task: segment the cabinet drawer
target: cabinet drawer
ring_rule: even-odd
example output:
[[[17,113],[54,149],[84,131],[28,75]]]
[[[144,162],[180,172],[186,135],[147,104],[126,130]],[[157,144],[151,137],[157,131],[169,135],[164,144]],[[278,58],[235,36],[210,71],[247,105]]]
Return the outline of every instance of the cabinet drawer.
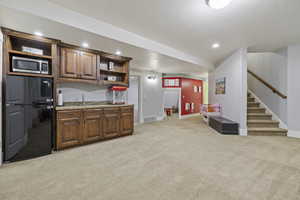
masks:
[[[133,112],[133,106],[128,106],[124,107],[121,107],[122,114],[123,113],[128,113],[126,112],[131,113]]]
[[[105,114],[108,113],[108,114],[113,113],[120,113],[120,108],[104,108],[104,112]]]
[[[62,119],[75,118],[80,118],[81,116],[81,111],[79,110],[73,110],[71,111],[58,111],[57,116],[58,114],[58,119]]]
[[[103,113],[103,109],[92,109],[90,110],[85,110],[84,112],[84,116],[85,118],[92,117],[100,117]]]

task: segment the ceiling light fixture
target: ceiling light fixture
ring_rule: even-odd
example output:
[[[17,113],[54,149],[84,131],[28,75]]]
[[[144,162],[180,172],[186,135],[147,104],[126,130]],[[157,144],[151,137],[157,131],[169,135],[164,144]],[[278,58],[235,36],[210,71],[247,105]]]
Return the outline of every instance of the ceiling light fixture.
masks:
[[[117,55],[121,55],[123,53],[119,50],[118,50],[114,53]]]
[[[89,47],[89,44],[87,42],[83,42],[82,45],[82,47],[87,48]]]
[[[214,9],[220,9],[224,8],[230,4],[232,0],[206,0],[206,4],[210,7]]]
[[[218,43],[214,43],[212,46],[212,48],[216,49],[220,47],[220,44]]]
[[[42,37],[43,35],[44,34],[38,31],[36,31],[33,33],[37,36],[38,36]]]

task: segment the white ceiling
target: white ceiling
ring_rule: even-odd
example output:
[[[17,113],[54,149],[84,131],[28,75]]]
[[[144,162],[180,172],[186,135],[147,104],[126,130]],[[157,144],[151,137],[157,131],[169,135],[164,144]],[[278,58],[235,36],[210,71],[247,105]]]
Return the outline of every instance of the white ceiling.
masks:
[[[120,0],[91,0],[87,1],[77,0],[29,0],[25,1],[13,0],[0,0],[0,4],[55,21],[95,33],[93,37],[97,34],[114,39],[101,38],[108,43],[105,47],[99,44],[96,48],[106,48],[112,50],[122,44],[122,51],[128,55],[136,58],[137,66],[151,68],[155,65],[157,70],[167,72],[175,70],[190,73],[198,73],[207,72],[211,67],[211,63],[217,63],[237,49],[243,47],[249,47],[249,51],[272,51],[300,42],[300,0],[234,0],[226,9],[214,10],[205,5],[205,0]],[[218,49],[212,49],[211,44],[218,41],[222,46]],[[124,39],[124,34],[118,34],[118,31],[134,37]],[[115,33],[109,28],[120,28]],[[143,41],[146,45],[142,45],[135,40]],[[66,37],[65,33],[60,31],[61,37]],[[9,23],[12,27],[17,21]],[[74,35],[71,40],[77,41]],[[108,27],[109,31],[105,29],[100,27]],[[82,39],[78,36],[77,40]]]
[[[193,74],[201,78],[207,78],[207,70],[196,65],[177,59],[154,52],[120,42],[85,31],[50,20],[4,7],[0,5],[0,25],[12,29],[29,33],[33,33],[35,31],[41,31],[47,37],[58,39],[64,42],[80,46],[83,41],[88,42],[91,48],[113,53],[120,49],[125,56],[132,57],[131,68],[139,70],[155,71],[165,73],[178,73]]]
[[[115,0],[91,0],[87,1],[77,0],[49,0],[52,2],[85,15],[92,17],[158,42],[162,43],[196,57],[203,58],[216,63],[238,48],[243,47],[250,47],[250,50],[275,50],[291,44],[300,42],[300,0],[233,0],[229,6],[221,10],[214,10],[205,5],[205,0]],[[211,44],[215,42],[221,42],[221,48],[217,50],[211,50]]]

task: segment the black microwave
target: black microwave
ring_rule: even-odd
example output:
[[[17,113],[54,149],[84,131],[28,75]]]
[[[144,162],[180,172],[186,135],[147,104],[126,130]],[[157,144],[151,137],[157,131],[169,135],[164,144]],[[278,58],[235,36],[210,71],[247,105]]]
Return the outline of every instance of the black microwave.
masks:
[[[49,66],[49,62],[46,60],[35,59],[20,57],[16,56],[12,56],[12,71],[15,72],[35,73],[40,74],[50,74]]]

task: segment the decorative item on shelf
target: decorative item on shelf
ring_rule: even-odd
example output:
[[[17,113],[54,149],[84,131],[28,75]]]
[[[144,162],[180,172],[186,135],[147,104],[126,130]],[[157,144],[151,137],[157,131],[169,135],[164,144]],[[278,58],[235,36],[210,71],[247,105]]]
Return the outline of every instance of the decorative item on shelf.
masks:
[[[108,70],[113,71],[114,69],[114,62],[110,61],[108,66]]]
[[[22,51],[25,52],[34,54],[43,55],[43,50],[35,48],[30,47],[22,46]]]
[[[117,77],[115,76],[108,76],[108,81],[117,81]]]
[[[107,63],[100,63],[100,69],[108,69],[108,67]]]
[[[109,102],[112,104],[126,104],[127,102],[127,87],[119,86],[112,86],[109,91],[109,95],[110,99]]]

